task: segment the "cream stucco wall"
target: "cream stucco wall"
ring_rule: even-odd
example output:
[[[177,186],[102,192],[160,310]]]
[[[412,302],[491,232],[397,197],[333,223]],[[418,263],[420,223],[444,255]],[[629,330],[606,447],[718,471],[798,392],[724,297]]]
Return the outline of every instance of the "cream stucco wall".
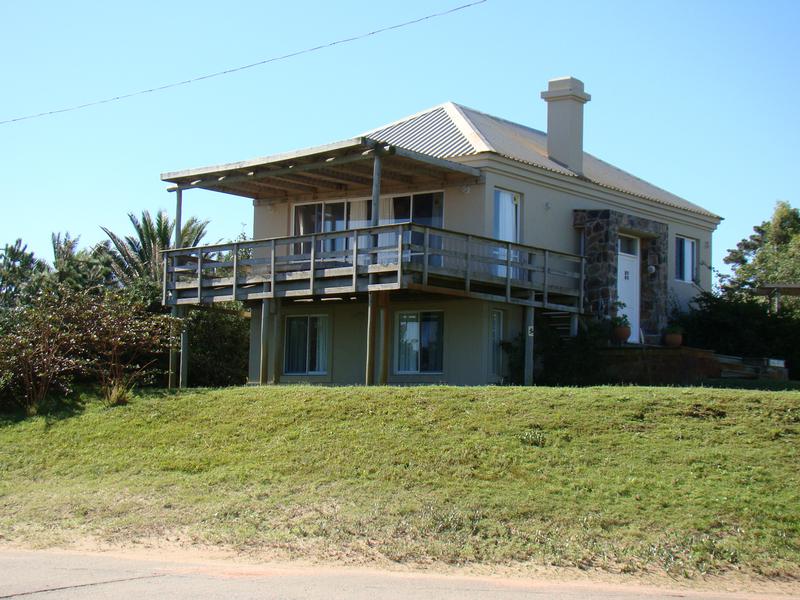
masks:
[[[497,382],[491,374],[491,352],[489,330],[491,308],[502,310],[504,314],[504,341],[515,340],[522,328],[522,311],[520,307],[477,300],[451,299],[444,297],[408,297],[401,299],[395,296],[390,301],[389,383],[396,384],[429,383],[447,383],[457,385],[478,385]],[[304,382],[328,384],[363,384],[365,375],[367,304],[361,301],[348,301],[304,303],[283,303],[281,310],[281,341],[285,335],[285,318],[292,315],[328,315],[330,325],[328,361],[329,369],[325,375],[280,375],[281,383]],[[398,313],[405,311],[429,311],[443,311],[444,317],[444,329],[443,372],[439,374],[396,374],[395,355]],[[252,312],[251,326],[250,381],[258,381],[260,311],[256,309]],[[382,345],[380,331],[375,345],[380,349]],[[376,356],[376,370],[381,356]],[[282,369],[283,359],[282,354],[280,364]]]

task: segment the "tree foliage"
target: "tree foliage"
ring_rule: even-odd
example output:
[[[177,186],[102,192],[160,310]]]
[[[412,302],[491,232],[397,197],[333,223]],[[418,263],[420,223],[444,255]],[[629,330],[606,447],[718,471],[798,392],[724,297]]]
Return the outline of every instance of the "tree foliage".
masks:
[[[99,250],[107,259],[114,276],[121,285],[128,286],[137,281],[144,280],[152,283],[159,289],[163,278],[163,269],[160,255],[161,251],[172,247],[174,224],[165,211],[159,211],[154,218],[148,211],[142,211],[141,219],[132,213],[127,214],[134,229],[134,235],[120,236],[107,228],[101,227],[109,239]],[[198,246],[206,233],[208,221],[201,221],[192,216],[181,228],[182,246]]]
[[[800,210],[793,208],[786,202],[778,202],[771,219],[755,226],[753,234],[739,242],[734,249],[729,250],[724,262],[732,267],[732,275],[721,279],[723,292],[735,294],[748,293],[760,285],[767,283],[800,283]]]
[[[12,245],[6,244],[0,252],[0,309],[16,306],[24,302],[26,298],[33,297],[41,287],[49,271],[48,264],[34,256],[33,252],[28,252],[27,247],[20,238]]]

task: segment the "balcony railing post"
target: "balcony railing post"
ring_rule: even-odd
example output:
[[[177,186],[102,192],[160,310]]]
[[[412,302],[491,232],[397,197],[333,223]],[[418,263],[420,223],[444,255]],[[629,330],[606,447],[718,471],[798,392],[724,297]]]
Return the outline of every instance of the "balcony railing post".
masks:
[[[507,241],[506,246],[506,301],[510,303],[511,297],[511,243]]]
[[[234,242],[233,251],[233,271],[232,294],[232,300],[235,301],[237,300],[238,282],[239,258],[239,244]]]
[[[397,229],[397,234],[398,238],[397,243],[397,251],[398,255],[397,268],[397,282],[402,288],[403,256],[403,244],[404,226],[400,224]],[[411,232],[411,228],[409,226],[409,232]]]
[[[162,293],[162,305],[167,305],[167,287],[168,265],[168,254],[162,252],[163,262],[163,270]]]
[[[465,289],[468,293],[470,291],[471,283],[472,261],[472,236],[467,234],[466,239],[466,246],[467,244],[466,252]]]
[[[359,238],[358,231],[355,231],[353,236],[352,259],[352,291],[354,294],[357,290],[358,264],[358,254]]]
[[[198,257],[197,264],[197,275],[198,279],[197,282],[198,288],[197,293],[198,303],[201,304],[202,302],[202,280],[203,258],[203,254],[201,250],[199,250],[197,256]]]
[[[422,284],[427,286],[428,282],[429,253],[430,233],[430,228],[426,227],[424,231],[423,254],[423,263]]]
[[[317,240],[316,235],[312,234],[311,239],[310,262],[309,290],[309,291],[312,296],[314,293],[315,282],[316,254],[316,244]]]
[[[270,293],[271,297],[275,298],[275,280],[276,258],[276,241],[271,239],[270,250]]]

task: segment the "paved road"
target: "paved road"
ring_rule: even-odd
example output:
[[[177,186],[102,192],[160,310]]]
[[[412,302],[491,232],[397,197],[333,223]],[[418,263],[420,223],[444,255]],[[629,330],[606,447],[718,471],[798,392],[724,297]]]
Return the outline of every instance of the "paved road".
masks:
[[[481,600],[492,599],[511,600],[544,598],[558,600],[623,600],[665,598],[682,598],[688,600],[730,600],[741,598],[785,598],[789,596],[675,591],[584,583],[563,583],[478,577],[388,572],[360,569],[263,564],[255,565],[219,561],[197,562],[171,562],[113,557],[105,555],[7,550],[0,550],[0,598],[121,600],[127,598],[212,599],[237,600],[241,599],[310,600],[324,599],[371,600]]]

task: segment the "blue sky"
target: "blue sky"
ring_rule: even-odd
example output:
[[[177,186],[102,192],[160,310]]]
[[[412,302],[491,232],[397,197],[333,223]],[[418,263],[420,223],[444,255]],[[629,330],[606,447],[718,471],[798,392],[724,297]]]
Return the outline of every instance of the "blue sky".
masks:
[[[101,224],[123,234],[130,230],[126,213],[174,207],[159,177],[161,172],[245,159],[339,140],[448,100],[545,130],[547,108],[538,95],[551,77],[572,75],[582,79],[593,97],[585,113],[585,148],[601,158],[726,217],[714,238],[714,265],[720,269],[725,251],[770,215],[778,199],[800,206],[797,178],[800,81],[800,1],[548,2],[489,0],[483,4],[443,17],[355,42],[194,84],[69,113],[0,125],[0,244],[20,237],[39,255],[51,259],[50,234],[57,231],[80,235],[84,246],[103,240]],[[96,100],[193,77],[355,35],[464,4],[466,0],[382,2],[356,0],[273,2],[48,2],[0,2],[0,55],[4,56],[0,120]],[[185,195],[185,212],[211,220],[210,240],[228,239],[251,227],[252,209],[247,199],[198,191]]]

